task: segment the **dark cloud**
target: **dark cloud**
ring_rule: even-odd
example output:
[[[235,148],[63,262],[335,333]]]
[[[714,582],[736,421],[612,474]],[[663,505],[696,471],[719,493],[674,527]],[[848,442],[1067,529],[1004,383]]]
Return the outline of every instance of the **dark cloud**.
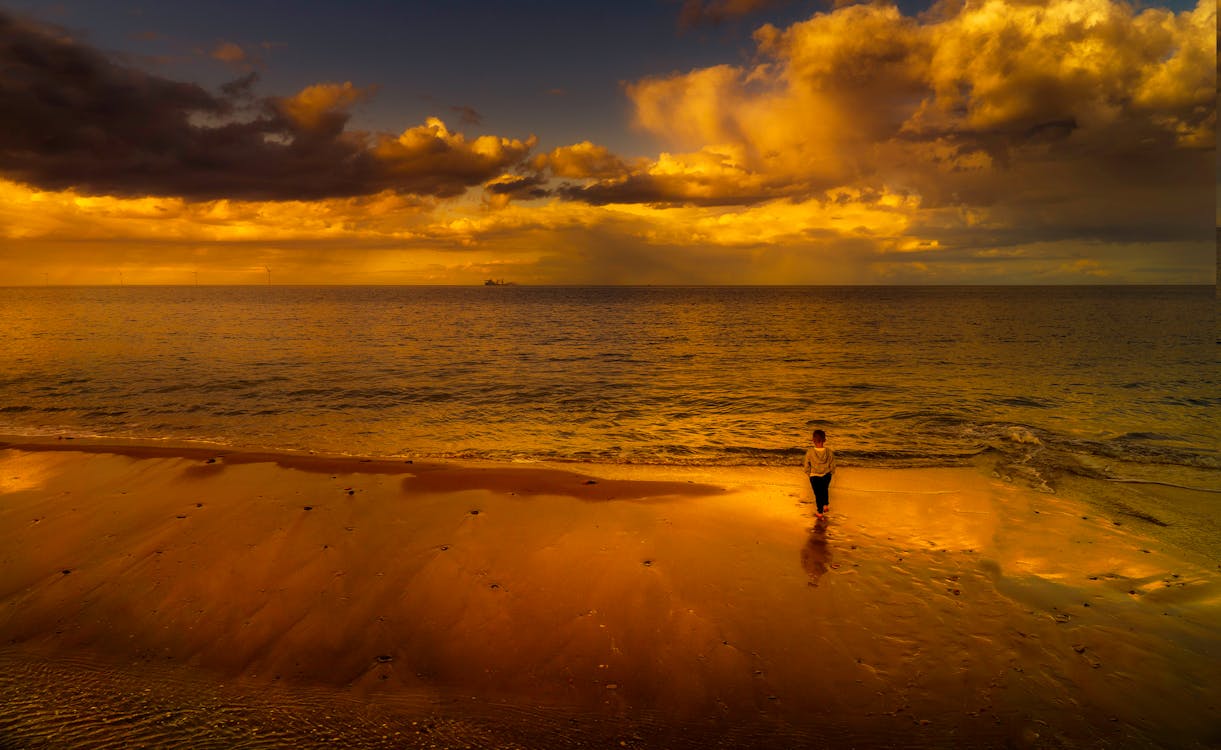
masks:
[[[458,114],[461,123],[469,125],[480,125],[483,121],[483,117],[478,111],[471,107],[463,105],[453,105],[449,109]]]
[[[312,86],[294,96],[253,100],[254,77],[248,76],[212,93],[197,85],[170,80],[119,63],[54,29],[0,13],[0,176],[44,189],[127,196],[170,195],[193,199],[293,200],[366,195],[386,190],[442,197],[454,196],[497,176],[526,157],[533,143],[487,136],[468,142],[436,119],[396,136],[347,131],[348,109],[368,93],[345,84]]]
[[[789,0],[684,0],[679,17],[679,26],[684,29],[707,25],[716,25],[741,18],[769,8],[786,5]]]
[[[258,82],[259,76],[257,72],[250,72],[242,77],[221,85],[221,93],[228,99],[235,101],[253,101],[255,97],[254,90],[255,86]]]
[[[653,175],[645,173],[635,173],[623,178],[598,181],[583,185],[566,183],[557,190],[565,198],[595,205],[620,204],[647,204],[660,207],[687,206],[743,206],[755,204],[777,197],[783,197],[783,193],[755,190],[727,181],[691,177],[684,175]]]
[[[506,195],[514,198],[529,199],[543,198],[552,195],[553,191],[547,188],[547,180],[545,176],[540,174],[530,174],[511,178],[503,178],[485,186],[486,191],[498,195]]]

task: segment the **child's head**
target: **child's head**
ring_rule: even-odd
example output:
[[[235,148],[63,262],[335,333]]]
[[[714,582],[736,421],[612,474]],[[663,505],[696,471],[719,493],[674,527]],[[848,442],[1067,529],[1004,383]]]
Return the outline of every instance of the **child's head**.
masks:
[[[812,432],[812,438],[814,443],[820,444],[825,442],[826,437],[825,432],[821,429],[817,429]]]

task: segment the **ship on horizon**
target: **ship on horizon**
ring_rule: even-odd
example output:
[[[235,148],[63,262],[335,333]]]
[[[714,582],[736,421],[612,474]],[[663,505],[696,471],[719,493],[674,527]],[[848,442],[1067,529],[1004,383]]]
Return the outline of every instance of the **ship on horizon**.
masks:
[[[484,286],[512,286],[517,285],[513,282],[506,281],[503,279],[489,279],[484,282]]]

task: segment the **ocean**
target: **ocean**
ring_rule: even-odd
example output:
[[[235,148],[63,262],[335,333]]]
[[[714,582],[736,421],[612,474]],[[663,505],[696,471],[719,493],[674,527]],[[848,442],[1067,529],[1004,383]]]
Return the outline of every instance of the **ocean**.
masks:
[[[0,433],[204,442],[232,448],[451,459],[729,465],[798,464],[813,428],[823,427],[843,466],[942,466],[992,461],[1006,477],[1052,490],[1065,473],[1220,489],[1216,297],[1214,287],[419,287],[127,287],[7,288],[0,293]]]

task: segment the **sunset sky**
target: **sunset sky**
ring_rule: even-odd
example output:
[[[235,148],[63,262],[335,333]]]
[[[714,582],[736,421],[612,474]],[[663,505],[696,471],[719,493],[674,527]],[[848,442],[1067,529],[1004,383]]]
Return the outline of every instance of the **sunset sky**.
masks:
[[[858,4],[775,0],[499,1],[297,3],[0,0],[0,284],[232,284],[275,283],[466,284],[493,277],[524,284],[1213,283],[1217,267],[1216,0],[1130,4],[1108,0],[981,0]]]

